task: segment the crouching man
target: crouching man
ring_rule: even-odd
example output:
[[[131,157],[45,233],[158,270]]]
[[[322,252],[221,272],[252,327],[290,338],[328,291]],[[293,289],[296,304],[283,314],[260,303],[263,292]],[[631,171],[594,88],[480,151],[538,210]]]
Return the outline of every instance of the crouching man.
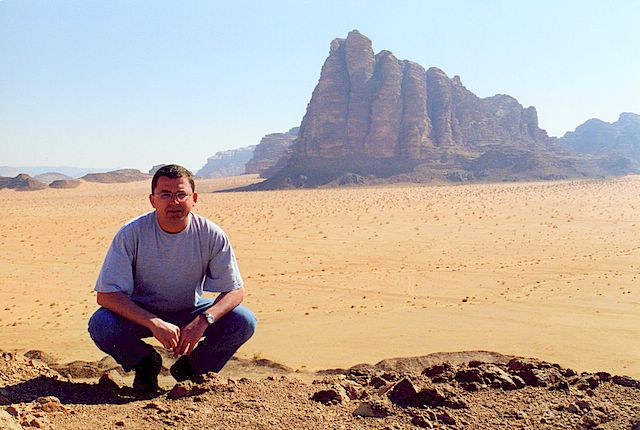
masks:
[[[179,359],[170,368],[171,375],[178,381],[190,379],[199,374],[220,371],[240,346],[252,336],[255,330],[256,318],[250,310],[242,305],[244,289],[233,250],[225,233],[211,221],[192,212],[198,199],[192,173],[177,164],[161,167],[153,177],[149,199],[154,210],[128,222],[117,233],[108,251],[95,287],[99,308],[89,320],[89,334],[99,349],[110,355],[127,371],[135,370],[134,388],[141,391],[154,391],[158,389],[158,375],[162,366],[162,359],[152,346],[141,339],[153,336]],[[203,291],[220,293],[215,300],[202,297]]]

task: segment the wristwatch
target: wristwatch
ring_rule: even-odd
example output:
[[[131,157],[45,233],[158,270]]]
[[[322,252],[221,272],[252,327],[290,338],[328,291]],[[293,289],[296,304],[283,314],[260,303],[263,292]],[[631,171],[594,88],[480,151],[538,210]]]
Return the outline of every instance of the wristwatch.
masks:
[[[205,312],[201,313],[200,316],[204,318],[209,325],[213,324],[215,322],[215,318],[212,314]]]

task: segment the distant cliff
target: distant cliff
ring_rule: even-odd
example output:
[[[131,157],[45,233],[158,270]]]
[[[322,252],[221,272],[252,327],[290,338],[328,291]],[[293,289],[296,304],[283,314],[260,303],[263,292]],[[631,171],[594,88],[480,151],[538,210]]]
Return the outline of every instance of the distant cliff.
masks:
[[[288,157],[288,152],[293,141],[298,135],[299,127],[295,127],[284,133],[276,133],[268,134],[261,139],[260,143],[256,146],[251,159],[246,164],[245,173],[250,174],[258,174],[264,177],[268,177],[274,173],[274,168],[284,157]]]
[[[600,156],[614,156],[627,158],[631,164],[640,165],[640,115],[632,113],[622,113],[616,122],[608,123],[598,119],[591,119],[579,126],[572,132],[568,132],[557,142],[564,147],[579,153]]]
[[[417,63],[397,59],[389,50],[374,54],[370,40],[354,29],[345,39],[333,40],[326,60],[287,160],[281,163],[282,168],[263,183],[252,188],[304,187],[355,180],[358,184],[373,179],[420,181],[446,180],[450,181],[545,179],[610,175],[607,163],[596,157],[573,154],[559,147],[538,124],[537,112],[533,106],[525,108],[512,97],[504,94],[481,99],[464,87],[458,75],[450,78],[440,69],[433,67],[426,70]]]
[[[240,175],[245,174],[245,164],[251,159],[256,145],[218,152],[213,156],[208,158],[205,166],[196,173],[197,176],[204,178],[215,178]]]

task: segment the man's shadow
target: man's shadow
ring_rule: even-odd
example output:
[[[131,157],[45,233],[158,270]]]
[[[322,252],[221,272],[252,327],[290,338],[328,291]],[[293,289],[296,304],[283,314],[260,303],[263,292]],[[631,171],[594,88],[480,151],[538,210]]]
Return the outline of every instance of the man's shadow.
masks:
[[[45,376],[39,376],[30,380],[2,387],[3,393],[11,403],[29,403],[41,397],[55,396],[64,404],[124,404],[139,400],[152,399],[165,393],[161,391],[148,393],[141,393],[128,387],[105,386],[97,383],[75,382],[61,380]]]

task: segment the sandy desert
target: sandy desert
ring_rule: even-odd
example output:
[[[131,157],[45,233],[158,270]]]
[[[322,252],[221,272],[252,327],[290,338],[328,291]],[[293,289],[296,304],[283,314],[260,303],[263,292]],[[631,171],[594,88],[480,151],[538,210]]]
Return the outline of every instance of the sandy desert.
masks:
[[[445,351],[485,350],[537,358],[584,371],[603,371],[640,378],[640,176],[602,180],[454,185],[412,185],[235,193],[214,191],[258,180],[253,176],[196,182],[199,199],[196,211],[218,223],[231,238],[247,288],[246,304],[256,312],[260,323],[256,335],[237,354],[242,358],[265,357],[301,371],[373,363],[385,358],[416,356]],[[86,331],[87,320],[96,307],[93,285],[112,237],[124,222],[151,209],[147,199],[148,182],[124,184],[83,183],[79,188],[25,192],[0,190],[2,264],[0,268],[0,349],[7,351],[43,350],[63,361],[96,360],[105,356],[92,343]]]

